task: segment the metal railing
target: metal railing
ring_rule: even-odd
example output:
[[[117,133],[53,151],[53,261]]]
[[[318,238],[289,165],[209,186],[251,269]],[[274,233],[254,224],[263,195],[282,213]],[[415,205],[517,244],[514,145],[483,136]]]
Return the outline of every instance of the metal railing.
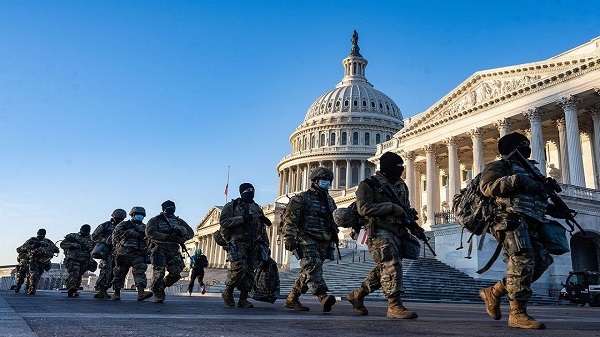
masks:
[[[451,223],[455,222],[455,218],[453,213],[450,210],[446,211],[438,212],[434,213],[434,223],[437,224],[442,224]]]

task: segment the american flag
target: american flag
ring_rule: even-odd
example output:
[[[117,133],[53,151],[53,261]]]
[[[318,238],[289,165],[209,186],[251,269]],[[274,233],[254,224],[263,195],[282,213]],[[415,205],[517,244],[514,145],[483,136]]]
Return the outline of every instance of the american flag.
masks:
[[[228,194],[228,183],[225,187],[224,193],[226,197]]]

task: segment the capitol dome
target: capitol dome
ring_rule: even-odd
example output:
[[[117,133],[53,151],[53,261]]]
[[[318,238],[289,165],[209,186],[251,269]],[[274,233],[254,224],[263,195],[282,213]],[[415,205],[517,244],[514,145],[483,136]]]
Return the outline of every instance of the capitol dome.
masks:
[[[304,121],[290,136],[292,152],[281,160],[277,167],[279,174],[279,196],[307,189],[310,185],[308,174],[312,168],[320,166],[328,167],[334,171],[333,191],[355,186],[366,177],[374,174],[375,166],[367,159],[375,155],[377,144],[388,140],[403,127],[402,114],[395,102],[382,92],[375,89],[365,76],[365,71],[368,61],[362,57],[358,43],[358,35],[355,30],[351,40],[352,44],[350,55],[342,61],[344,68],[344,76],[334,89],[320,96],[308,109]]]

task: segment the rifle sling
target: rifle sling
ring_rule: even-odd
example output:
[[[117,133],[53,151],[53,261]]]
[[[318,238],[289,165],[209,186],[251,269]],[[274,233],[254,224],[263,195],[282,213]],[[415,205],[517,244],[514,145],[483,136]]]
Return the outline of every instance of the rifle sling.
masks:
[[[502,240],[499,240],[496,248],[492,256],[485,266],[480,269],[476,271],[476,273],[481,274],[485,272],[490,269],[499,256],[501,251],[502,251],[502,245],[504,238],[504,236],[502,236]]]

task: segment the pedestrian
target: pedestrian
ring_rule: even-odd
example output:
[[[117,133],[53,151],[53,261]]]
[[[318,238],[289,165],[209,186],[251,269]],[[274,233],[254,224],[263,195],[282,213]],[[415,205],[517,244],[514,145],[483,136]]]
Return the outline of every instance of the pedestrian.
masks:
[[[240,197],[231,201],[224,206],[220,216],[221,234],[227,242],[226,248],[230,265],[225,283],[226,287],[222,295],[225,305],[232,307],[236,305],[233,295],[235,287],[241,290],[237,305],[242,308],[252,308],[253,304],[247,300],[249,292],[252,290],[256,268],[269,258],[270,254],[269,247],[269,241],[266,231],[266,226],[271,226],[271,221],[265,217],[261,207],[254,201],[255,191],[254,186],[249,183],[242,183],[239,187]]]
[[[17,285],[14,292],[19,292],[25,276],[27,276],[26,289],[26,294],[35,296],[37,285],[43,273],[51,269],[51,260],[59,250],[53,242],[45,237],[47,231],[42,228],[37,231],[36,237],[32,237],[17,249],[19,256],[19,269],[17,275]]]
[[[115,209],[111,215],[111,219],[99,225],[91,235],[92,240],[94,241],[96,245],[105,245],[104,259],[102,257],[99,267],[99,275],[95,285],[97,292],[94,296],[94,298],[105,299],[109,299],[112,297],[107,292],[111,285],[113,277],[113,266],[114,260],[112,243],[110,239],[114,229],[118,224],[126,218],[127,214],[125,210],[121,209]]]
[[[368,234],[367,245],[370,253],[376,265],[362,283],[359,288],[348,294],[347,299],[352,305],[354,310],[361,315],[367,315],[368,311],[364,304],[364,297],[380,288],[389,303],[386,316],[390,318],[411,319],[419,317],[416,313],[405,308],[401,300],[402,286],[402,260],[403,240],[409,235],[407,229],[401,225],[402,221],[407,215],[405,211],[410,209],[407,186],[401,177],[404,170],[402,157],[392,152],[385,152],[380,159],[380,170],[360,183],[356,192],[356,205],[358,213],[367,220],[366,230]]]
[[[333,177],[333,172],[327,167],[318,167],[311,170],[309,177],[311,184],[309,189],[292,197],[286,207],[283,223],[283,230],[285,249],[293,252],[300,260],[301,271],[292,288],[285,302],[285,307],[299,311],[308,311],[309,307],[303,306],[299,300],[300,295],[309,291],[319,299],[323,312],[330,312],[336,301],[335,297],[327,294],[328,288],[323,276],[323,263],[325,259],[334,259],[334,241],[337,241],[338,229],[334,222],[332,213],[336,208],[335,202],[328,193]]]
[[[192,294],[195,281],[197,278],[199,284],[201,288],[201,294],[205,294],[206,290],[205,285],[203,280],[204,276],[204,268],[208,267],[209,263],[206,255],[202,254],[202,250],[199,248],[197,248],[194,255],[190,257],[190,269],[191,271],[190,282],[188,286],[188,291],[190,295]]]
[[[553,263],[553,259],[540,236],[539,231],[546,219],[544,215],[549,214],[554,217],[562,217],[560,212],[556,211],[548,201],[548,195],[543,184],[532,179],[521,163],[508,157],[513,150],[517,150],[525,159],[531,155],[530,143],[527,137],[515,132],[501,137],[497,145],[502,159],[489,163],[482,172],[480,184],[481,191],[485,196],[493,198],[497,208],[493,223],[490,224],[490,231],[498,241],[502,243],[504,260],[507,264],[506,276],[490,287],[480,290],[480,295],[485,302],[488,315],[497,320],[501,319],[500,300],[502,296],[507,295],[510,306],[510,314],[507,322],[510,327],[530,329],[544,329],[545,325],[527,314],[527,303],[532,294],[531,286],[547,269]],[[540,173],[534,165],[535,170]]]
[[[168,200],[161,204],[162,212],[158,215],[150,219],[146,227],[146,235],[150,245],[153,270],[151,289],[154,294],[154,303],[163,303],[165,299],[165,288],[172,286],[181,278],[180,274],[184,267],[184,261],[179,248],[185,249],[184,243],[188,240],[192,238],[194,234],[193,230],[186,222],[175,215],[176,207],[174,201]]]
[[[131,219],[119,222],[112,233],[111,240],[113,244],[114,258],[113,278],[112,282],[114,293],[113,300],[121,300],[121,291],[124,287],[126,276],[131,268],[135,285],[138,293],[137,300],[142,301],[153,296],[152,292],[146,291],[147,283],[146,271],[149,260],[147,249],[147,241],[145,231],[147,226],[142,222],[147,213],[144,208],[139,206],[134,206],[129,213]]]
[[[67,234],[60,244],[60,247],[65,251],[66,265],[68,276],[65,282],[65,284],[68,290],[68,297],[78,297],[79,295],[78,291],[82,281],[82,277],[88,269],[91,269],[91,252],[94,247],[94,243],[90,236],[91,227],[87,224],[83,224],[78,233],[73,233]]]

